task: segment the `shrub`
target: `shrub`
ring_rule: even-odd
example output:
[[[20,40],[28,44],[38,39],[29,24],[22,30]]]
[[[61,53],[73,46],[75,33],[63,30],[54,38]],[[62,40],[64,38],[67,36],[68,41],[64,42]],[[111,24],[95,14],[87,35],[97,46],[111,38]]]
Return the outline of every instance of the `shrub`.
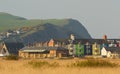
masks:
[[[50,64],[49,63],[49,67],[59,67],[59,63],[55,62],[54,62]]]
[[[34,68],[49,67],[58,67],[60,65],[56,62],[50,63],[46,61],[29,61],[28,64],[29,65],[33,67]]]
[[[5,59],[8,60],[18,60],[20,58],[16,55],[11,54],[11,55],[6,56]]]
[[[119,65],[117,64],[106,61],[102,60],[85,60],[87,61],[83,61],[79,62],[81,61],[75,61],[77,62],[70,64],[72,65],[67,65],[70,67],[117,67]]]
[[[42,61],[31,61],[27,63],[29,64],[29,65],[36,68],[36,67],[39,68],[37,67],[42,67],[49,64],[48,62]]]

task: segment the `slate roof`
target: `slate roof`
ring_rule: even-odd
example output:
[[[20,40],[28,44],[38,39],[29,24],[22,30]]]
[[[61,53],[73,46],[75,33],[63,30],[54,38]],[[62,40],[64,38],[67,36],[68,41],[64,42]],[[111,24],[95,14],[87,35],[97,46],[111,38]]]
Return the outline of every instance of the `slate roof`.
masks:
[[[100,39],[75,39],[73,42],[73,44],[78,44],[80,42],[82,44],[90,43],[91,44],[97,43],[98,44],[110,44],[111,42],[116,44],[118,40],[120,43],[120,39],[106,39],[108,40]],[[58,42],[65,42],[65,44],[69,44],[70,43],[69,40],[71,39],[54,39],[55,43]]]
[[[69,39],[53,39],[55,43],[59,42],[62,43],[69,44]]]
[[[17,55],[19,50],[24,47],[23,43],[17,42],[5,42],[4,44],[6,45],[7,49],[10,54],[14,54]]]
[[[99,44],[107,43],[108,42],[102,39],[75,39],[73,42],[73,44],[79,44],[77,43],[86,44],[87,43],[94,44],[95,42]],[[69,40],[71,39],[54,39],[55,43],[60,42],[64,42],[65,44],[69,44],[70,43]]]
[[[41,52],[52,50],[68,50],[66,48],[60,47],[26,47],[22,49],[20,49],[20,51],[27,52]],[[44,51],[42,51],[42,50],[43,50]]]

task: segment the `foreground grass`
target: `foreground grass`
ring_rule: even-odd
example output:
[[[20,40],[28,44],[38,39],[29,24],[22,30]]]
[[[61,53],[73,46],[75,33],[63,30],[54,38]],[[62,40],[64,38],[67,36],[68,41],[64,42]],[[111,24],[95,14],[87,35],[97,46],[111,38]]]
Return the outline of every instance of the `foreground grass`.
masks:
[[[17,56],[12,54],[7,56],[3,59],[8,60],[18,60],[20,58]]]
[[[87,73],[92,74],[119,74],[120,72],[120,67],[96,67],[98,68],[94,67],[67,67],[67,65],[70,65],[78,61],[80,62],[84,61],[88,61],[85,59],[86,60],[82,59],[77,59],[61,60],[46,59],[40,60],[23,60],[19,59],[18,61],[12,60],[8,61],[10,60],[4,60],[0,59],[0,74],[57,74],[55,73],[60,74],[79,74],[77,73],[82,74],[89,74]],[[114,62],[112,63],[116,63],[120,64],[120,59],[113,59],[115,60],[111,59],[113,60],[102,60],[105,61],[109,61],[110,63]],[[57,63],[59,64],[54,67],[53,64],[55,63]],[[27,64],[27,68],[26,66]]]
[[[69,64],[71,65],[67,65],[67,67],[117,67],[120,66],[116,63],[113,63],[108,61],[102,60],[98,60],[92,59],[90,60],[89,58],[88,60],[82,61],[74,61],[76,62]]]
[[[52,67],[56,68],[60,67],[73,68],[83,68],[92,67],[90,68],[99,67],[97,68],[106,67],[111,67],[109,68],[119,67],[119,64],[117,63],[113,63],[109,61],[105,60],[92,59],[88,59],[86,60],[77,60],[70,63],[61,64],[61,63],[57,61],[57,62],[42,61],[33,60],[28,62],[27,64],[31,67],[34,68],[46,68],[51,67],[52,69]],[[58,60],[61,61],[63,60]]]

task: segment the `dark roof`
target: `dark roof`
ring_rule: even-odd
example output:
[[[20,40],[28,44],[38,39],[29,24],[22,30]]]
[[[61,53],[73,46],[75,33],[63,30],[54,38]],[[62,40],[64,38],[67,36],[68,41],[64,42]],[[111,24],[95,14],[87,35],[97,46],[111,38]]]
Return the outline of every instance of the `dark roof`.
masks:
[[[100,39],[75,39],[73,42],[73,44],[78,44],[80,42],[82,44],[90,43],[91,44],[97,43],[98,44],[105,44],[116,43],[120,42],[120,39],[106,39],[108,40]],[[69,40],[71,39],[54,39],[55,43],[58,42],[65,42],[66,44],[70,43]]]
[[[3,43],[6,45],[7,49],[10,54],[18,54],[18,51],[22,48],[24,47],[23,43],[17,42],[5,42],[7,43]]]
[[[69,44],[69,39],[53,39],[55,43],[59,43],[58,42],[62,43]]]
[[[73,44],[78,44],[80,42],[82,44],[91,43],[89,44],[94,44],[96,41],[97,44],[101,44],[105,43],[108,44],[108,41],[103,39],[75,39],[73,42]],[[71,39],[54,39],[55,43],[60,42],[64,42],[65,44],[69,44],[70,43],[69,40]],[[115,39],[110,39],[108,40],[112,40],[117,41]],[[118,39],[117,38],[117,40],[118,40]]]
[[[22,49],[20,49],[20,51],[29,52],[43,52],[41,50],[47,51],[52,50],[68,50],[66,48],[60,47],[26,47]]]
[[[120,47],[107,47],[105,48],[108,52],[109,51],[113,53],[120,53]]]
[[[97,43],[98,44],[108,43],[106,40],[102,39],[76,39],[75,42],[76,43],[80,42],[82,44],[90,43],[91,44]]]

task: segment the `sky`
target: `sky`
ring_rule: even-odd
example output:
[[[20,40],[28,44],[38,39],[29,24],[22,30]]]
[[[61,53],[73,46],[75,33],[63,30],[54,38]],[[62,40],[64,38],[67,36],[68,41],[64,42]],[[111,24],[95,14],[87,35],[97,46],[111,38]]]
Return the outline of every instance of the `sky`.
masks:
[[[86,28],[92,37],[93,38],[102,38],[104,34],[108,36],[108,38],[120,38],[120,34],[119,30],[120,26],[120,0],[0,0],[0,12],[4,12],[12,14],[18,16],[24,17],[28,19],[57,19],[72,18],[77,20],[82,23],[85,28]]]

